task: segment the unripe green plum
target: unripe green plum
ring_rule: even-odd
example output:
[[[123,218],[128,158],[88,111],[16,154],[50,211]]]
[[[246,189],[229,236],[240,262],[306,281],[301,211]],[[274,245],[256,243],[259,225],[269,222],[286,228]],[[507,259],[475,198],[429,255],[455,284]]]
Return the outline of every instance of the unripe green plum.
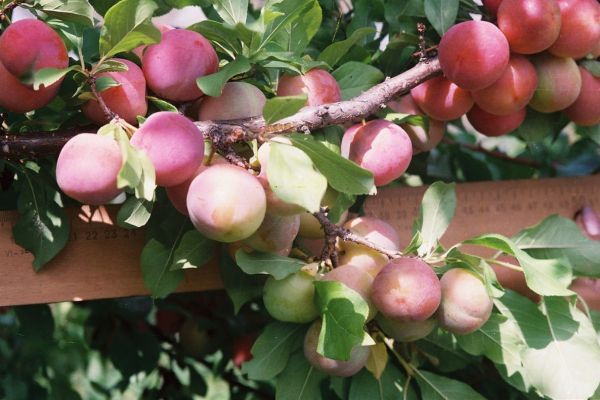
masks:
[[[106,104],[108,108],[130,124],[136,124],[137,120],[137,116],[145,116],[147,112],[146,89],[146,82],[142,70],[135,64],[128,60],[117,58],[112,59],[127,65],[128,71],[107,72],[98,74],[97,78],[108,77],[113,79],[120,85],[103,90],[100,94],[103,100]],[[94,99],[89,101],[82,106],[82,110],[85,116],[95,123],[101,125],[109,122],[109,119],[104,113],[97,100]]]
[[[416,258],[401,257],[390,261],[379,273],[374,279],[371,299],[378,310],[388,318],[404,321],[422,321],[431,317],[439,306],[441,298],[441,287],[440,282],[431,267],[421,260]]]
[[[349,360],[343,361],[327,358],[317,353],[318,340],[322,324],[320,319],[313,323],[306,333],[304,344],[304,354],[306,359],[312,366],[325,373],[333,376],[348,377],[354,375],[364,367],[369,357],[370,352],[370,348],[365,346],[356,346],[351,350]]]
[[[413,155],[430,150],[436,147],[442,139],[445,133],[445,123],[431,118],[428,121],[429,124],[427,132],[423,127],[406,123],[400,124],[400,127],[409,135],[413,148]],[[418,107],[411,94],[409,93],[398,100],[389,102],[387,104],[389,108],[398,113],[416,115],[424,115],[423,111]]]
[[[446,31],[438,45],[439,59],[443,72],[446,77],[464,90],[479,90],[491,85],[502,75],[508,63],[510,54],[508,41],[502,32],[493,24],[489,22],[472,20],[456,24]]]
[[[373,173],[375,186],[383,186],[402,176],[407,169],[412,158],[412,143],[408,135],[401,127],[385,120],[372,120],[364,124],[358,124],[351,127],[344,134],[341,144],[341,155]]]
[[[239,167],[227,164],[211,166],[194,178],[189,188],[186,201],[189,217],[198,231],[208,238],[222,242],[229,243],[245,239],[252,235],[261,225],[265,216],[266,208],[266,199],[264,191],[256,177]]]
[[[488,87],[471,93],[476,104],[481,108],[489,113],[496,115],[510,115],[526,107],[534,94],[538,83],[537,74],[535,68],[531,62],[527,60],[524,56],[512,54],[508,66],[503,74],[495,83]]]
[[[593,75],[585,68],[580,66],[579,68],[582,80],[581,92],[573,104],[564,110],[567,117],[577,124],[583,126],[592,126],[600,123],[600,78]]]
[[[300,213],[300,223],[299,236],[310,239],[320,239],[324,237],[324,232],[318,220],[310,213],[305,211]],[[321,206],[326,207],[333,207],[338,197],[339,193],[328,187],[321,202]],[[348,213],[345,211],[340,218],[339,224],[345,222]]]
[[[198,119],[201,121],[213,120],[214,121],[243,119],[262,115],[263,108],[266,102],[266,97],[257,87],[245,82],[227,82],[223,88],[222,94],[217,97],[211,97],[205,96],[201,101],[199,108]]]
[[[373,276],[366,271],[353,265],[342,265],[326,273],[320,280],[331,281],[335,281],[343,283],[344,285],[358,293],[367,303],[369,307],[369,314],[366,320],[370,320],[378,313],[371,300],[370,301],[373,281]]]
[[[218,72],[218,57],[210,42],[197,32],[181,29],[175,29],[164,32],[160,43],[148,46],[143,55],[142,62],[142,67],[149,88],[160,97],[172,101],[190,101],[198,98],[203,94],[196,84],[196,78]]]
[[[185,117],[177,113],[171,112],[158,112],[150,116],[134,134],[131,139],[132,146],[144,151],[150,159],[155,168],[157,185],[164,186],[171,186],[180,184],[192,176],[201,165],[204,153],[204,139],[202,134],[195,124]]]
[[[524,108],[512,114],[500,116],[489,113],[476,105],[467,113],[467,118],[474,128],[481,133],[487,136],[499,136],[507,134],[518,128],[523,122],[526,116],[526,109]]]
[[[404,342],[412,342],[423,338],[429,335],[436,326],[437,322],[435,318],[430,318],[423,321],[399,321],[390,319],[385,317],[381,314],[377,315],[376,320],[379,326],[387,336],[397,341]]]
[[[285,202],[278,197],[272,190],[268,181],[268,174],[267,176],[269,154],[270,148],[270,143],[267,142],[262,144],[258,151],[258,157],[261,168],[258,178],[265,191],[267,202],[267,212],[274,215],[285,216],[295,215],[300,213],[304,213],[305,209],[300,206],[295,204]]]
[[[10,24],[0,35],[0,93],[0,107],[12,112],[23,113],[40,108],[48,104],[57,94],[63,78],[48,87],[42,86],[37,90],[33,90],[32,86],[21,83],[20,79],[43,68],[53,68],[62,69],[67,67],[69,62],[66,48],[59,35],[45,23],[36,19],[23,19]]]
[[[341,93],[338,83],[332,75],[326,71],[321,69],[312,69],[305,74],[296,76],[284,75],[280,78],[277,89],[277,96],[289,96],[307,94],[307,106],[316,106],[324,104],[337,102],[341,100]]]
[[[242,242],[255,250],[274,253],[285,256],[289,255],[292,248],[293,242],[298,233],[300,224],[300,215],[284,216],[279,216],[267,213],[261,225],[256,232]]]
[[[461,268],[455,268],[446,272],[441,278],[442,298],[438,314],[438,320],[441,327],[455,334],[468,334],[478,329],[488,321],[493,307],[493,302],[489,295],[483,282],[471,272]]]
[[[548,48],[555,42],[559,35],[561,27],[561,14],[559,6],[556,0],[503,0],[497,12],[497,24],[506,37],[509,43],[511,51],[522,54],[533,54],[538,53]]]
[[[418,106],[429,116],[434,119],[441,121],[447,121],[459,118],[471,109],[474,103],[471,93],[462,89],[444,77],[435,77],[422,83],[411,90],[411,95]]]
[[[312,321],[318,317],[319,313],[314,303],[314,297],[315,291],[314,284],[317,264],[313,263],[305,266],[299,271],[280,280],[275,280],[271,275],[267,280],[264,286],[263,293],[263,300],[265,307],[270,315],[274,318],[280,321],[298,323],[306,323]]]
[[[116,197],[122,191],[117,186],[117,177],[122,165],[122,156],[119,146],[115,140],[110,137],[87,133],[82,133],[71,138],[62,148],[57,161],[56,170],[56,179],[59,187],[68,196],[82,203],[93,205],[98,205],[106,203]]]
[[[381,220],[370,217],[359,217],[348,221],[343,227],[359,236],[378,246],[392,251],[399,250],[400,237],[396,230],[389,224]],[[379,273],[379,272],[389,261],[388,257],[366,246],[348,241],[341,241],[339,245],[341,252],[339,259],[341,264],[346,264],[353,265],[366,271],[374,277]]]
[[[568,107],[575,102],[580,93],[582,80],[577,64],[572,58],[566,58],[556,57],[546,53],[542,53],[532,58],[538,77],[538,84],[534,95],[529,104],[534,109],[540,112],[549,113],[562,110]]]
[[[560,57],[571,57],[576,59],[581,58],[593,51],[600,41],[600,4],[595,0],[557,0],[560,9],[561,17],[561,24],[559,37],[549,49],[549,52]]]

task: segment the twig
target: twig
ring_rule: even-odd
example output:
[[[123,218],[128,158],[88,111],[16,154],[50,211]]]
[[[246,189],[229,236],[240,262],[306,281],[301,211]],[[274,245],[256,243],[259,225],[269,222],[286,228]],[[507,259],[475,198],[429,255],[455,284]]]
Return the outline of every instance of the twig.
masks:
[[[399,75],[388,79],[366,91],[352,100],[323,105],[304,108],[296,114],[271,125],[266,124],[262,117],[233,121],[203,121],[195,123],[204,135],[212,139],[218,136],[222,137],[222,143],[226,144],[257,139],[261,141],[265,141],[275,136],[295,132],[310,132],[327,126],[362,120],[373,114],[394,97],[406,93],[412,88],[432,77],[441,74],[441,69],[438,59],[434,58],[425,63],[420,63]],[[21,154],[37,154],[40,152],[34,147],[38,142],[34,138],[41,136],[47,137],[47,133],[35,132],[16,136],[12,147],[19,148]],[[53,146],[53,152],[58,153],[65,141],[61,139],[52,144],[52,140],[45,140],[45,153],[50,154]],[[57,133],[57,137],[64,137],[64,133]],[[114,113],[108,114],[112,117]]]
[[[14,0],[9,3],[2,9],[0,11],[0,22],[5,21],[3,20],[7,18],[7,15],[19,5],[21,1],[19,0]]]
[[[502,160],[516,164],[522,165],[537,169],[542,168],[545,166],[544,164],[533,160],[517,157],[511,157],[501,152],[493,150],[488,150],[477,144],[463,143],[461,142],[459,143],[451,139],[444,137],[443,142],[450,145],[457,145],[468,149],[474,151]]]
[[[356,243],[370,248],[386,256],[391,259],[401,257],[403,254],[399,251],[390,250],[377,245],[360,236],[357,235],[349,230],[335,224],[327,218],[327,207],[322,207],[319,212],[312,213],[321,225],[325,233],[325,243],[321,255],[321,261],[331,260],[333,266],[337,267],[337,253],[335,249],[335,244],[338,237],[342,240]]]
[[[109,121],[110,120],[119,119],[119,116],[110,109],[106,104],[100,93],[97,89],[96,82],[96,76],[90,76],[88,80],[90,87],[92,92],[96,98],[100,107]]]

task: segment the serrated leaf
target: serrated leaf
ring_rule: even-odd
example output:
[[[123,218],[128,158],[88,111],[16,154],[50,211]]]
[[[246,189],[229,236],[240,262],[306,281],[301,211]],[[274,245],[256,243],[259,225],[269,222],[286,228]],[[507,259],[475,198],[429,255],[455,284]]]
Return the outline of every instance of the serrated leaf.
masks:
[[[383,81],[385,77],[383,73],[378,69],[370,65],[355,61],[349,61],[332,72],[332,74],[340,86],[342,100],[349,100],[361,94],[368,89],[377,84]]]
[[[318,58],[318,60],[326,62],[329,66],[334,67],[345,54],[357,43],[364,38],[374,33],[376,29],[369,27],[364,27],[356,30],[345,40],[335,42],[326,47],[321,53]]]
[[[266,123],[271,124],[289,116],[293,115],[306,105],[307,97],[306,95],[299,95],[295,96],[279,96],[267,100],[263,109],[263,115]]]
[[[211,0],[214,9],[223,20],[227,23],[231,25],[236,25],[238,22],[243,24],[246,22],[248,6],[248,0]]]
[[[274,37],[272,42],[278,44],[283,50],[291,52],[296,55],[300,55],[304,54],[307,46],[319,30],[323,16],[322,10],[318,1],[314,0],[310,0],[306,3],[312,3],[312,7],[307,7],[299,16],[277,34]],[[302,68],[304,74],[307,70]]]
[[[320,208],[320,204],[327,187],[327,180],[315,167],[309,156],[299,149],[293,146],[276,142],[270,142],[269,157],[269,161],[267,165],[267,175],[270,187],[278,198],[287,203],[296,204],[304,208],[310,212],[317,212]]]
[[[236,59],[230,62],[217,72],[212,74],[200,77],[196,79],[196,84],[204,94],[215,97],[221,95],[224,86],[229,80],[235,76],[246,72],[250,70],[251,66],[247,58],[238,54]]]
[[[130,51],[139,46],[151,44],[159,42],[161,37],[160,31],[151,23],[151,18],[158,7],[154,1],[150,0],[121,0],[109,9],[104,16],[104,25],[102,26],[99,43],[100,47],[100,55],[104,58],[108,58],[120,53]]]
[[[150,239],[145,245],[142,251],[140,259],[142,274],[145,286],[149,289],[151,295],[155,298],[162,298],[174,291],[183,279],[184,275],[182,270],[170,271],[173,259],[174,247],[168,248],[156,239]]]
[[[374,194],[376,190],[374,183],[373,176],[371,172],[362,168],[326,147],[321,143],[317,141],[310,135],[294,134],[288,136],[294,146],[298,148],[308,155],[320,172],[327,178],[327,183],[339,192],[350,194]]]
[[[242,365],[242,373],[247,374],[249,379],[256,380],[268,380],[274,378],[284,370],[291,354],[297,347],[301,346],[306,327],[304,325],[280,322],[275,322],[267,325],[252,347],[251,351],[252,355],[252,359]]]
[[[219,257],[220,265],[219,271],[226,291],[233,303],[234,307],[234,312],[238,313],[242,306],[249,301],[262,295],[265,278],[261,275],[250,275],[243,273],[223,247]]]
[[[600,383],[600,346],[597,339],[597,335],[590,320],[572,304],[560,297],[544,297],[538,307],[527,299],[512,292],[507,292],[507,294],[494,302],[502,314],[516,323],[527,346],[522,356],[523,370],[526,380],[542,394],[550,398],[563,399],[581,399],[590,398]]]
[[[205,237],[196,230],[195,229],[186,232],[182,237],[175,250],[173,258],[173,263],[170,269],[171,271],[192,268],[198,268],[206,264],[209,260],[213,258],[215,254],[215,242]]]
[[[425,14],[428,20],[441,37],[453,25],[457,17],[459,8],[459,0],[424,0],[424,8]]]
[[[420,389],[421,389],[422,399],[435,400],[485,400],[485,398],[465,383],[459,381],[434,374],[433,373],[421,370],[415,370],[416,374],[416,379]]]
[[[545,219],[537,225],[523,230],[514,236],[514,240],[518,247],[534,257],[542,259],[558,259],[565,260],[578,274],[596,277],[600,277],[600,242],[592,240],[585,236],[574,221],[557,215],[553,215]]]
[[[41,11],[46,14],[64,21],[71,21],[86,26],[94,26],[93,12],[93,8],[89,2],[85,0],[36,0],[32,8]]]
[[[34,254],[33,267],[37,272],[64,248],[69,238],[70,226],[67,215],[64,211],[62,201],[59,193],[49,182],[49,178],[44,177],[39,171],[35,171],[24,165],[17,173],[20,188],[17,203],[18,210],[20,215],[12,231],[15,243]]]
[[[264,274],[273,276],[276,280],[280,280],[300,270],[306,263],[297,259],[283,256],[273,253],[268,253],[256,251],[249,253],[241,249],[236,252],[236,262],[240,268],[247,274]]]
[[[316,369],[311,365],[306,360],[303,354],[300,352],[292,355],[282,373],[277,377],[276,386],[276,400],[313,400],[321,398],[320,389],[321,382],[327,377],[324,373]]]
[[[315,281],[315,303],[322,316],[322,324],[317,347],[317,352],[325,357],[340,360],[348,360],[352,349],[356,346],[375,344],[369,335],[365,332],[364,327],[369,311],[369,307],[366,302],[358,293],[338,281]]]
[[[443,236],[453,218],[456,206],[455,183],[448,184],[441,182],[435,182],[429,187],[425,193],[421,203],[419,215],[415,221],[413,228],[413,232],[420,232],[422,241],[417,253],[421,256],[427,255],[437,248],[439,239]]]
[[[568,265],[558,260],[551,259],[547,260],[536,259],[517,247],[513,241],[501,235],[493,234],[487,234],[463,242],[466,244],[475,244],[502,251],[508,254],[516,257],[520,265],[523,269],[528,287],[537,293],[544,296],[567,296],[575,294],[568,289],[572,279],[572,272]]]
[[[117,213],[117,219],[118,225],[127,229],[132,229],[139,228],[145,225],[150,218],[154,202],[136,198],[135,196],[129,196]]]

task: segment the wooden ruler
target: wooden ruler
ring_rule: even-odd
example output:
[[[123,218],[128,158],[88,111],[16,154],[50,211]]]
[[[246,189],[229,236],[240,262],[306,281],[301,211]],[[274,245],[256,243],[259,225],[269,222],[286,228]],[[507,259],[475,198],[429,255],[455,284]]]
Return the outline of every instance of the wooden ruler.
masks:
[[[72,230],[70,241],[64,251],[38,273],[31,268],[32,255],[22,250],[12,239],[12,229],[17,217],[16,212],[0,212],[0,306],[65,301],[75,301],[146,294],[139,266],[139,258],[143,243],[143,230],[129,231],[117,227],[114,221],[116,209],[83,207],[71,212]],[[558,214],[571,218],[585,204],[600,212],[600,175],[591,177],[472,183],[457,184],[457,207],[455,217],[442,242],[450,245],[478,234],[493,232],[511,236],[524,227],[536,224],[549,215]],[[393,225],[400,233],[403,246],[409,242],[413,223],[425,188],[398,187],[381,190],[377,196],[368,199],[365,205],[366,214],[383,219]],[[177,291],[196,291],[222,288],[217,266],[214,262],[198,270],[187,270],[185,280]]]

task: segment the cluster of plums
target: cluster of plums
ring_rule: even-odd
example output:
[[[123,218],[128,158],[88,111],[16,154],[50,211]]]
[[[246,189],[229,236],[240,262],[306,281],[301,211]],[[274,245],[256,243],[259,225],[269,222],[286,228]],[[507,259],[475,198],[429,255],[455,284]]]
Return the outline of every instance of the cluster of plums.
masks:
[[[489,318],[493,305],[483,282],[470,271],[457,268],[449,270],[439,279],[432,268],[419,258],[404,257],[390,260],[380,253],[362,245],[342,240],[339,244],[340,256],[340,266],[321,275],[316,263],[307,264],[298,272],[280,280],[269,277],[264,287],[263,300],[267,310],[273,318],[282,321],[297,323],[313,322],[305,336],[304,353],[308,361],[317,368],[331,375],[348,376],[355,374],[365,365],[370,351],[369,347],[357,346],[351,352],[350,359],[345,361],[329,359],[317,353],[317,344],[321,326],[319,314],[314,302],[316,280],[338,281],[358,293],[369,305],[368,321],[374,319],[385,334],[395,340],[406,342],[426,337],[437,325],[456,334],[467,334],[481,327]],[[347,222],[344,226],[351,231],[384,248],[398,250],[400,238],[394,228],[385,222],[372,217],[358,217]]]
[[[590,126],[600,123],[600,79],[574,61],[589,55],[594,58],[600,57],[600,4],[595,0],[489,0],[483,2],[489,11],[496,16],[496,24],[484,21],[469,21],[454,25],[442,37],[438,49],[443,76],[429,80],[413,89],[410,95],[419,108],[434,121],[449,121],[465,115],[473,127],[480,132],[489,136],[498,136],[511,132],[521,125],[526,115],[526,106],[543,113],[563,111],[569,119],[582,126]],[[399,112],[406,112],[412,105],[411,99],[395,106]],[[438,136],[440,122],[431,127],[434,136]]]

